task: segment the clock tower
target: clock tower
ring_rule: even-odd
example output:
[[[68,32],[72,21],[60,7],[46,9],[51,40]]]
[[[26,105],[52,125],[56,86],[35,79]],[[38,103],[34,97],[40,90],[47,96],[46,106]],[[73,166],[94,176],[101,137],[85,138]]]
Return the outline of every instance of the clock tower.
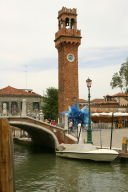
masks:
[[[68,111],[68,106],[73,105],[71,104],[77,103],[79,95],[78,86],[78,48],[81,42],[81,34],[80,30],[77,30],[77,14],[76,9],[68,9],[64,7],[58,12],[58,30],[55,35],[55,47],[57,48],[58,52],[58,95],[58,112],[59,114],[64,111]]]

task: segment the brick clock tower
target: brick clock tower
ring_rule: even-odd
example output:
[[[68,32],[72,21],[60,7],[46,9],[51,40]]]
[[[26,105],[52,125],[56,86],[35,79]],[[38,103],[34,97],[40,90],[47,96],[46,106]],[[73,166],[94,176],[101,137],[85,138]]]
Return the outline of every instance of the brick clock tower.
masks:
[[[58,52],[58,89],[59,93],[58,98],[58,112],[59,114],[64,111],[68,111],[68,107],[72,104],[77,103],[79,95],[78,86],[78,48],[81,42],[81,34],[80,30],[77,30],[77,16],[76,9],[68,9],[64,7],[58,12],[58,30],[55,35],[55,47],[57,48]]]

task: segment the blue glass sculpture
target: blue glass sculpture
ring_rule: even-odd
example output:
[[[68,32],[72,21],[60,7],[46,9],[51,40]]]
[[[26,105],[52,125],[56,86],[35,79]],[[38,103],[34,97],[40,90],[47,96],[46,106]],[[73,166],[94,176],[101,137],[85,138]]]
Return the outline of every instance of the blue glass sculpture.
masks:
[[[65,113],[69,113],[68,114],[69,121],[72,121],[74,126],[75,124],[76,126],[80,123],[83,125],[87,125],[88,123],[88,115],[89,115],[87,107],[82,107],[84,108],[80,109],[78,104],[73,104],[75,105],[69,106],[69,111],[66,111],[62,112],[63,117],[65,114]]]

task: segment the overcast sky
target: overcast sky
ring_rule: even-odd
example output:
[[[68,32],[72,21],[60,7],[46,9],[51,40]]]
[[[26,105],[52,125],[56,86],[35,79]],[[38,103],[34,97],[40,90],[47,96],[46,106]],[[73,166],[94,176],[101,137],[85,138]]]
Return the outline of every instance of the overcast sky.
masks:
[[[69,8],[77,8],[78,17],[77,18],[78,23],[77,24],[78,29],[81,29],[82,38],[82,42],[79,48],[79,88],[80,98],[87,99],[86,79],[89,77],[93,80],[91,91],[92,98],[103,98],[104,95],[110,94],[114,94],[121,91],[118,89],[111,90],[110,83],[114,72],[118,72],[121,65],[128,57],[128,0],[46,0],[0,0],[0,89],[9,85],[18,88],[29,88],[38,93],[43,95],[48,87],[58,87],[58,54],[54,43],[55,33],[58,29],[58,23],[57,18],[58,12],[63,6]]]

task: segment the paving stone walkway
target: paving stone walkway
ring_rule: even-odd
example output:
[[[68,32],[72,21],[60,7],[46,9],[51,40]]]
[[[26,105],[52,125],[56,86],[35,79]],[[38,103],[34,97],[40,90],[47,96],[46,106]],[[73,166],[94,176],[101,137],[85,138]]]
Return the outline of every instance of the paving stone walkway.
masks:
[[[96,130],[92,131],[93,144],[97,146],[100,146],[102,144],[103,147],[110,147],[110,141],[111,133],[111,129],[101,129],[101,133],[100,130]],[[123,137],[128,137],[128,128],[123,128],[125,129],[113,129],[113,135],[112,144],[112,148],[122,148],[122,141]],[[83,140],[85,139],[86,142],[87,138],[87,131],[86,131],[84,132],[83,133]]]

